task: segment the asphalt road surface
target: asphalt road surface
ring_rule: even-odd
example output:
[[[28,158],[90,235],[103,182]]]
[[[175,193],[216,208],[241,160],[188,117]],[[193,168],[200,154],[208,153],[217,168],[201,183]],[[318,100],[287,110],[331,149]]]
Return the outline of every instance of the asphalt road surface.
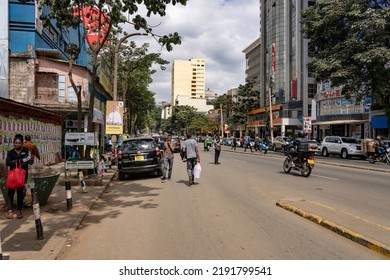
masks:
[[[279,199],[302,198],[316,201],[378,222],[388,226],[390,189],[388,184],[389,174],[384,173],[318,164],[309,178],[304,178],[295,172],[284,174],[282,167],[283,159],[249,154],[221,152],[220,165],[213,165],[214,151],[206,152],[201,151],[202,175],[195,185],[189,187],[187,183],[186,166],[180,159],[179,154],[175,154],[173,180],[163,183],[154,175],[137,176],[125,181],[114,180],[108,190],[94,205],[79,229],[61,255],[59,259],[117,260],[121,259],[142,260],[176,259],[180,260],[241,259],[293,260],[342,259],[387,259],[384,256],[274,205]]]

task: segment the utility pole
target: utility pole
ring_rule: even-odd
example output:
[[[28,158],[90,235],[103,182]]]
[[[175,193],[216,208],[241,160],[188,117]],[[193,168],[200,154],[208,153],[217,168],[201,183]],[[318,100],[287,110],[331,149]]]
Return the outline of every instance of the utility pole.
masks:
[[[223,119],[222,103],[220,103],[220,115],[221,131],[221,136],[223,139],[224,134]]]
[[[270,123],[270,132],[271,142],[273,142],[273,120],[272,105],[273,87],[273,78],[271,75],[270,79],[270,83],[269,98],[269,105]]]

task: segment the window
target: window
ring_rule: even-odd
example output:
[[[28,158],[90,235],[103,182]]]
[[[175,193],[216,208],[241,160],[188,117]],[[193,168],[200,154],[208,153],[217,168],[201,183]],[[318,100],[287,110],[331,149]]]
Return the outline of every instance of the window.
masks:
[[[65,103],[65,76],[58,76],[58,101],[63,103],[64,101]]]
[[[68,87],[68,102],[77,102],[77,96],[72,86]]]

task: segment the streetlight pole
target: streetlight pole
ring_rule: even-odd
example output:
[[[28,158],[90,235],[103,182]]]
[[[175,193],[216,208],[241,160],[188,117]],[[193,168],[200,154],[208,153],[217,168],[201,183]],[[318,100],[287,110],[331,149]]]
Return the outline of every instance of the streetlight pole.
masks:
[[[273,78],[274,77],[270,76],[270,82],[269,99],[269,105],[270,123],[270,130],[271,144],[273,141],[273,118],[272,107],[273,85]]]
[[[223,116],[222,107],[222,103],[220,103],[220,119],[221,131],[221,135],[222,139],[224,135],[223,120]]]

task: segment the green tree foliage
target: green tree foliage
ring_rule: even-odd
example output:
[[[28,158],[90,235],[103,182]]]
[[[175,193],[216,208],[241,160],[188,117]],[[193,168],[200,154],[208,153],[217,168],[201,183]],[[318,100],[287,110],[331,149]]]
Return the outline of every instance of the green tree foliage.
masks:
[[[258,107],[259,90],[254,88],[255,80],[247,80],[244,85],[239,85],[237,93],[237,101],[233,103],[232,114],[230,118],[230,127],[245,124],[246,126],[248,113],[249,112],[257,107]]]
[[[308,66],[314,74],[317,81],[328,79],[336,86],[343,86],[343,95],[356,95],[360,98],[371,94],[374,100],[386,111],[389,121],[390,119],[390,71],[390,1],[358,0],[346,0],[342,1],[330,0],[318,0],[315,5],[303,11],[303,23],[305,36],[310,39],[309,50],[313,60]]]
[[[80,19],[85,16],[89,16],[91,20],[90,26],[94,26],[94,31],[99,35],[96,44],[91,48],[93,57],[92,64],[92,77],[96,77],[99,65],[99,61],[98,57],[102,49],[113,30],[118,29],[121,24],[131,24],[136,32],[143,30],[148,34],[155,37],[159,44],[164,47],[169,51],[173,50],[173,45],[181,43],[181,39],[178,33],[176,32],[161,36],[154,33],[152,27],[148,25],[147,18],[152,14],[161,16],[162,17],[166,15],[167,5],[175,5],[177,4],[186,5],[188,0],[139,0],[135,1],[123,0],[110,1],[104,0],[41,0],[39,4],[41,8],[45,6],[49,7],[49,13],[41,15],[41,20],[47,25],[52,18],[57,22],[57,26],[64,30],[69,27],[75,27],[80,25]],[[94,94],[90,94],[89,101],[88,131],[93,131],[93,122]],[[92,13],[84,14],[83,7],[96,7],[98,10],[98,14],[94,15],[95,19],[91,18]],[[144,17],[139,14],[139,9],[142,5],[147,12],[147,16]],[[92,79],[92,84],[90,92],[94,93],[96,89],[96,79]],[[84,29],[85,37],[92,30]],[[133,17],[131,21],[127,21],[129,16]],[[80,13],[74,14],[75,9]],[[86,153],[89,154],[89,146]]]
[[[199,113],[195,108],[191,106],[186,105],[184,106],[177,106],[173,107],[172,116],[167,119],[162,126],[162,130],[165,131],[180,132],[184,134],[188,132],[195,133],[203,133],[208,132],[209,128],[209,121],[207,117],[203,114]]]

